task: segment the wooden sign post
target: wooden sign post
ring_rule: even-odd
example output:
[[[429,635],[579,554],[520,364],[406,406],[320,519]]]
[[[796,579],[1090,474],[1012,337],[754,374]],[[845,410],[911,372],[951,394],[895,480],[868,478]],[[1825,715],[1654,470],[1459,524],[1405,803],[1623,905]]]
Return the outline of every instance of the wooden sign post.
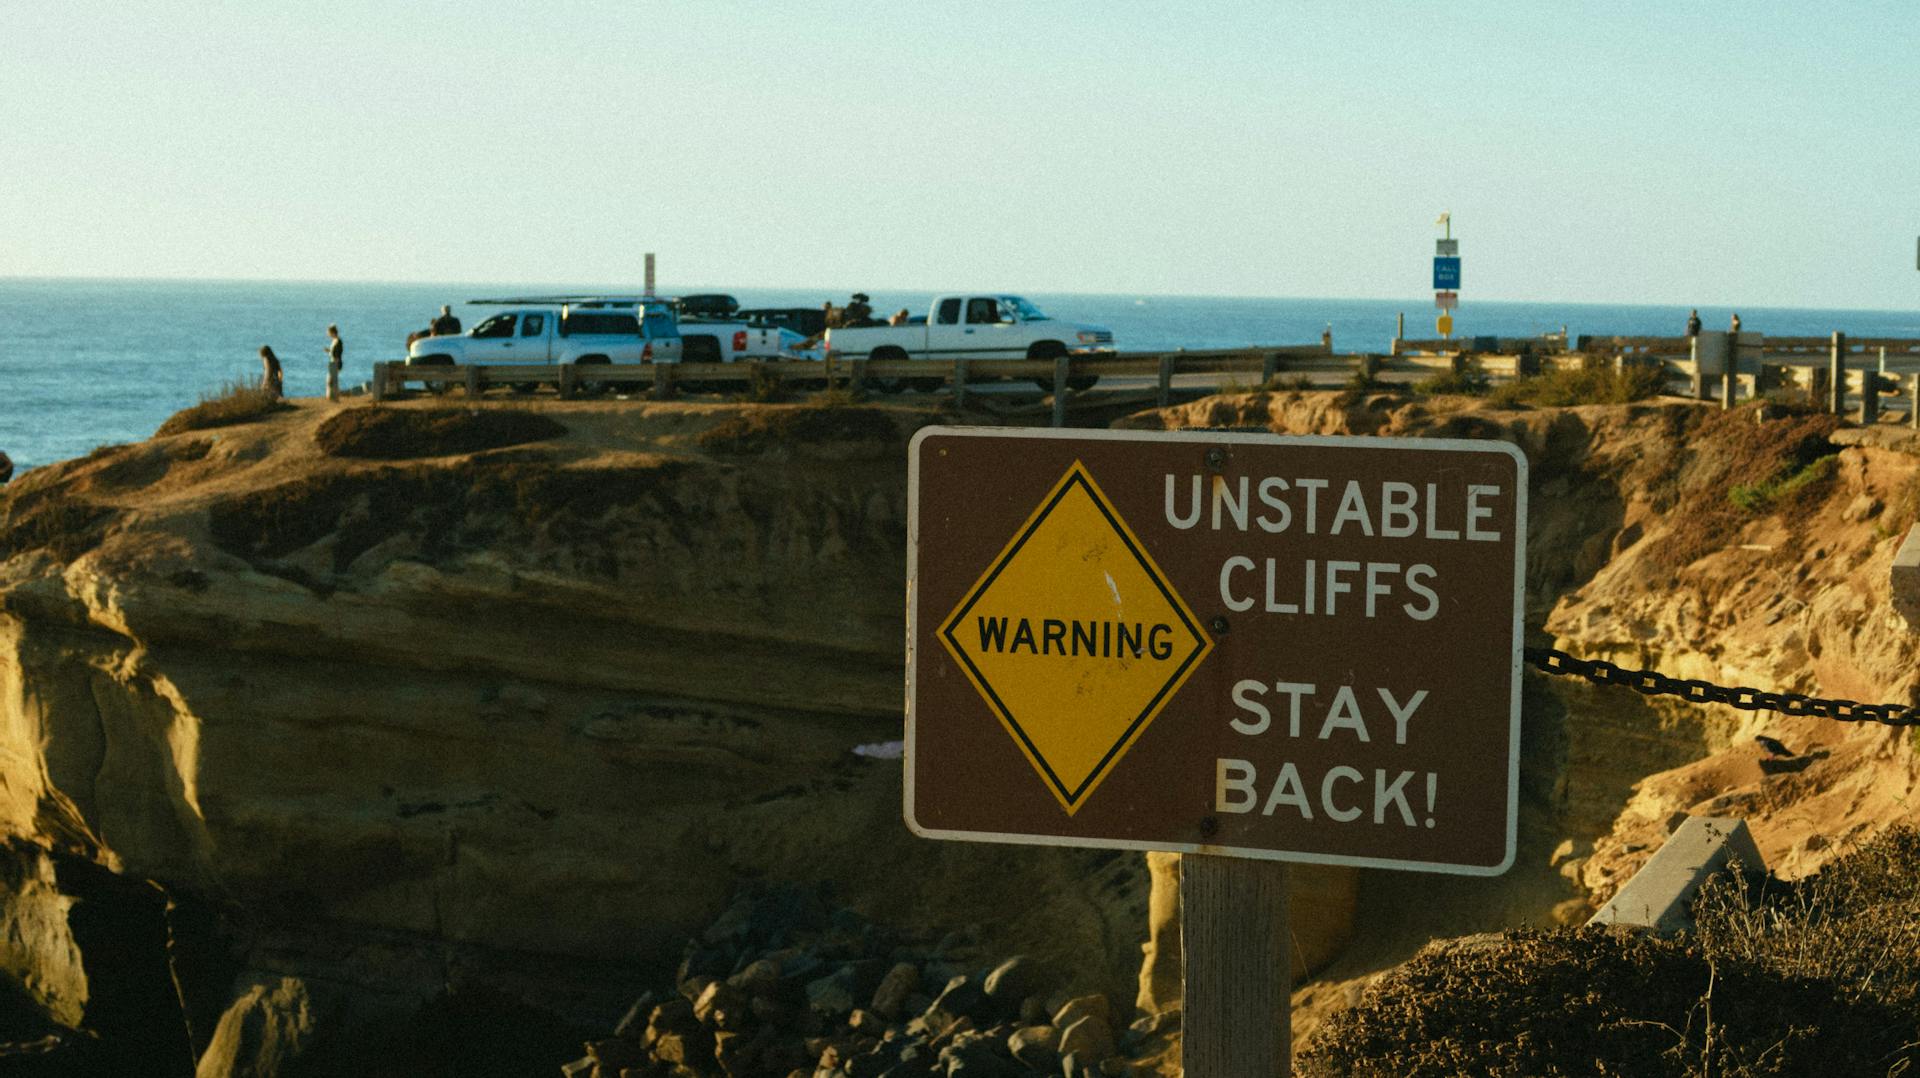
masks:
[[[1286,863],[1192,854],[1181,858],[1180,884],[1183,993],[1183,1072],[1196,1078],[1261,1078],[1291,1074],[1290,1029],[1289,871]]]
[[[1514,857],[1518,796],[1518,734],[1527,476],[1524,456],[1507,443],[1434,439],[1285,437],[1257,434],[928,427],[913,438],[909,476],[909,636],[904,815],[911,830],[930,838],[1181,852],[1187,1073],[1208,1078],[1261,1078],[1287,1072],[1289,980],[1286,861],[1481,875],[1504,873]]]

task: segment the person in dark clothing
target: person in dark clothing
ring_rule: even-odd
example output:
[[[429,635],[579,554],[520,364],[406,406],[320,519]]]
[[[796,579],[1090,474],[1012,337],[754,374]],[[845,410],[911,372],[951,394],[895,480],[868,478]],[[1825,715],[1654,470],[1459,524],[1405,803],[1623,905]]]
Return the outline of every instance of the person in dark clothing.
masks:
[[[1741,329],[1741,322],[1739,314],[1735,313],[1731,315],[1730,328],[1730,332],[1737,335]]]
[[[437,336],[457,335],[463,330],[460,320],[451,314],[450,305],[443,305],[438,316],[430,322],[430,335]]]
[[[4,451],[0,451],[0,485],[3,485],[9,481],[13,473],[14,467],[13,463]]]
[[[343,364],[344,344],[336,325],[329,325],[327,331],[329,342],[327,346],[328,361],[326,383],[326,396],[329,401],[337,402],[340,398],[339,379]]]
[[[270,346],[263,345],[259,351],[263,366],[262,388],[275,399],[283,398],[283,372],[281,363]]]
[[[851,303],[844,309],[843,326],[858,326],[871,323],[873,311],[870,302],[870,297],[864,293],[854,293],[851,298]]]
[[[1686,337],[1696,337],[1701,333],[1702,325],[1697,309],[1692,309],[1686,323]]]

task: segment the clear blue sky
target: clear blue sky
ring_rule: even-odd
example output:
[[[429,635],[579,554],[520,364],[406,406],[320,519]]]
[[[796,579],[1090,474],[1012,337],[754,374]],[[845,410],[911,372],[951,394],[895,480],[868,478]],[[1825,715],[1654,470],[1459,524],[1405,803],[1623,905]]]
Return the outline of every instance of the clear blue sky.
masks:
[[[1411,298],[1428,291],[1435,215],[1450,209],[1464,260],[1463,299],[1920,308],[1915,246],[1920,229],[1920,3],[1466,3],[670,3],[129,0],[115,4],[4,1],[0,19],[0,275],[637,283],[644,250],[659,252],[663,282],[743,286],[1002,287],[1036,291]]]

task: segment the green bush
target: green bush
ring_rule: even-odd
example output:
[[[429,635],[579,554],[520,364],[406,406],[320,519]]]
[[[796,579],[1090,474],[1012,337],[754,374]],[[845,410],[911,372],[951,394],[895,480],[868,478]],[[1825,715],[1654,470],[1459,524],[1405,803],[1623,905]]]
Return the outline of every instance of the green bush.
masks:
[[[291,405],[258,385],[241,382],[229,382],[217,391],[202,394],[200,402],[169,417],[156,431],[156,436],[167,436],[198,430],[252,422],[274,413],[292,409]]]
[[[1764,480],[1754,483],[1734,484],[1728,491],[1728,500],[1739,508],[1751,512],[1763,512],[1773,507],[1776,503],[1832,476],[1837,459],[1836,454],[1818,458],[1802,466],[1783,468]]]

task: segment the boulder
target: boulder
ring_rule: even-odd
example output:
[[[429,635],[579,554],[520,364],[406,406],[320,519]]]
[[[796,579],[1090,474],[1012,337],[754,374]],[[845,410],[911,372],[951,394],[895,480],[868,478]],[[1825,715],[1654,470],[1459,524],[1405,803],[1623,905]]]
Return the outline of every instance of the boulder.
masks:
[[[224,1012],[195,1070],[196,1078],[274,1078],[291,1073],[295,1062],[311,1048],[316,1023],[315,1010],[305,983],[297,978],[282,977],[272,982],[253,984]]]
[[[872,1011],[890,1020],[897,1020],[906,1010],[906,1000],[918,990],[921,978],[918,967],[908,962],[901,962],[896,964],[886,973],[873,993],[870,1005]]]

